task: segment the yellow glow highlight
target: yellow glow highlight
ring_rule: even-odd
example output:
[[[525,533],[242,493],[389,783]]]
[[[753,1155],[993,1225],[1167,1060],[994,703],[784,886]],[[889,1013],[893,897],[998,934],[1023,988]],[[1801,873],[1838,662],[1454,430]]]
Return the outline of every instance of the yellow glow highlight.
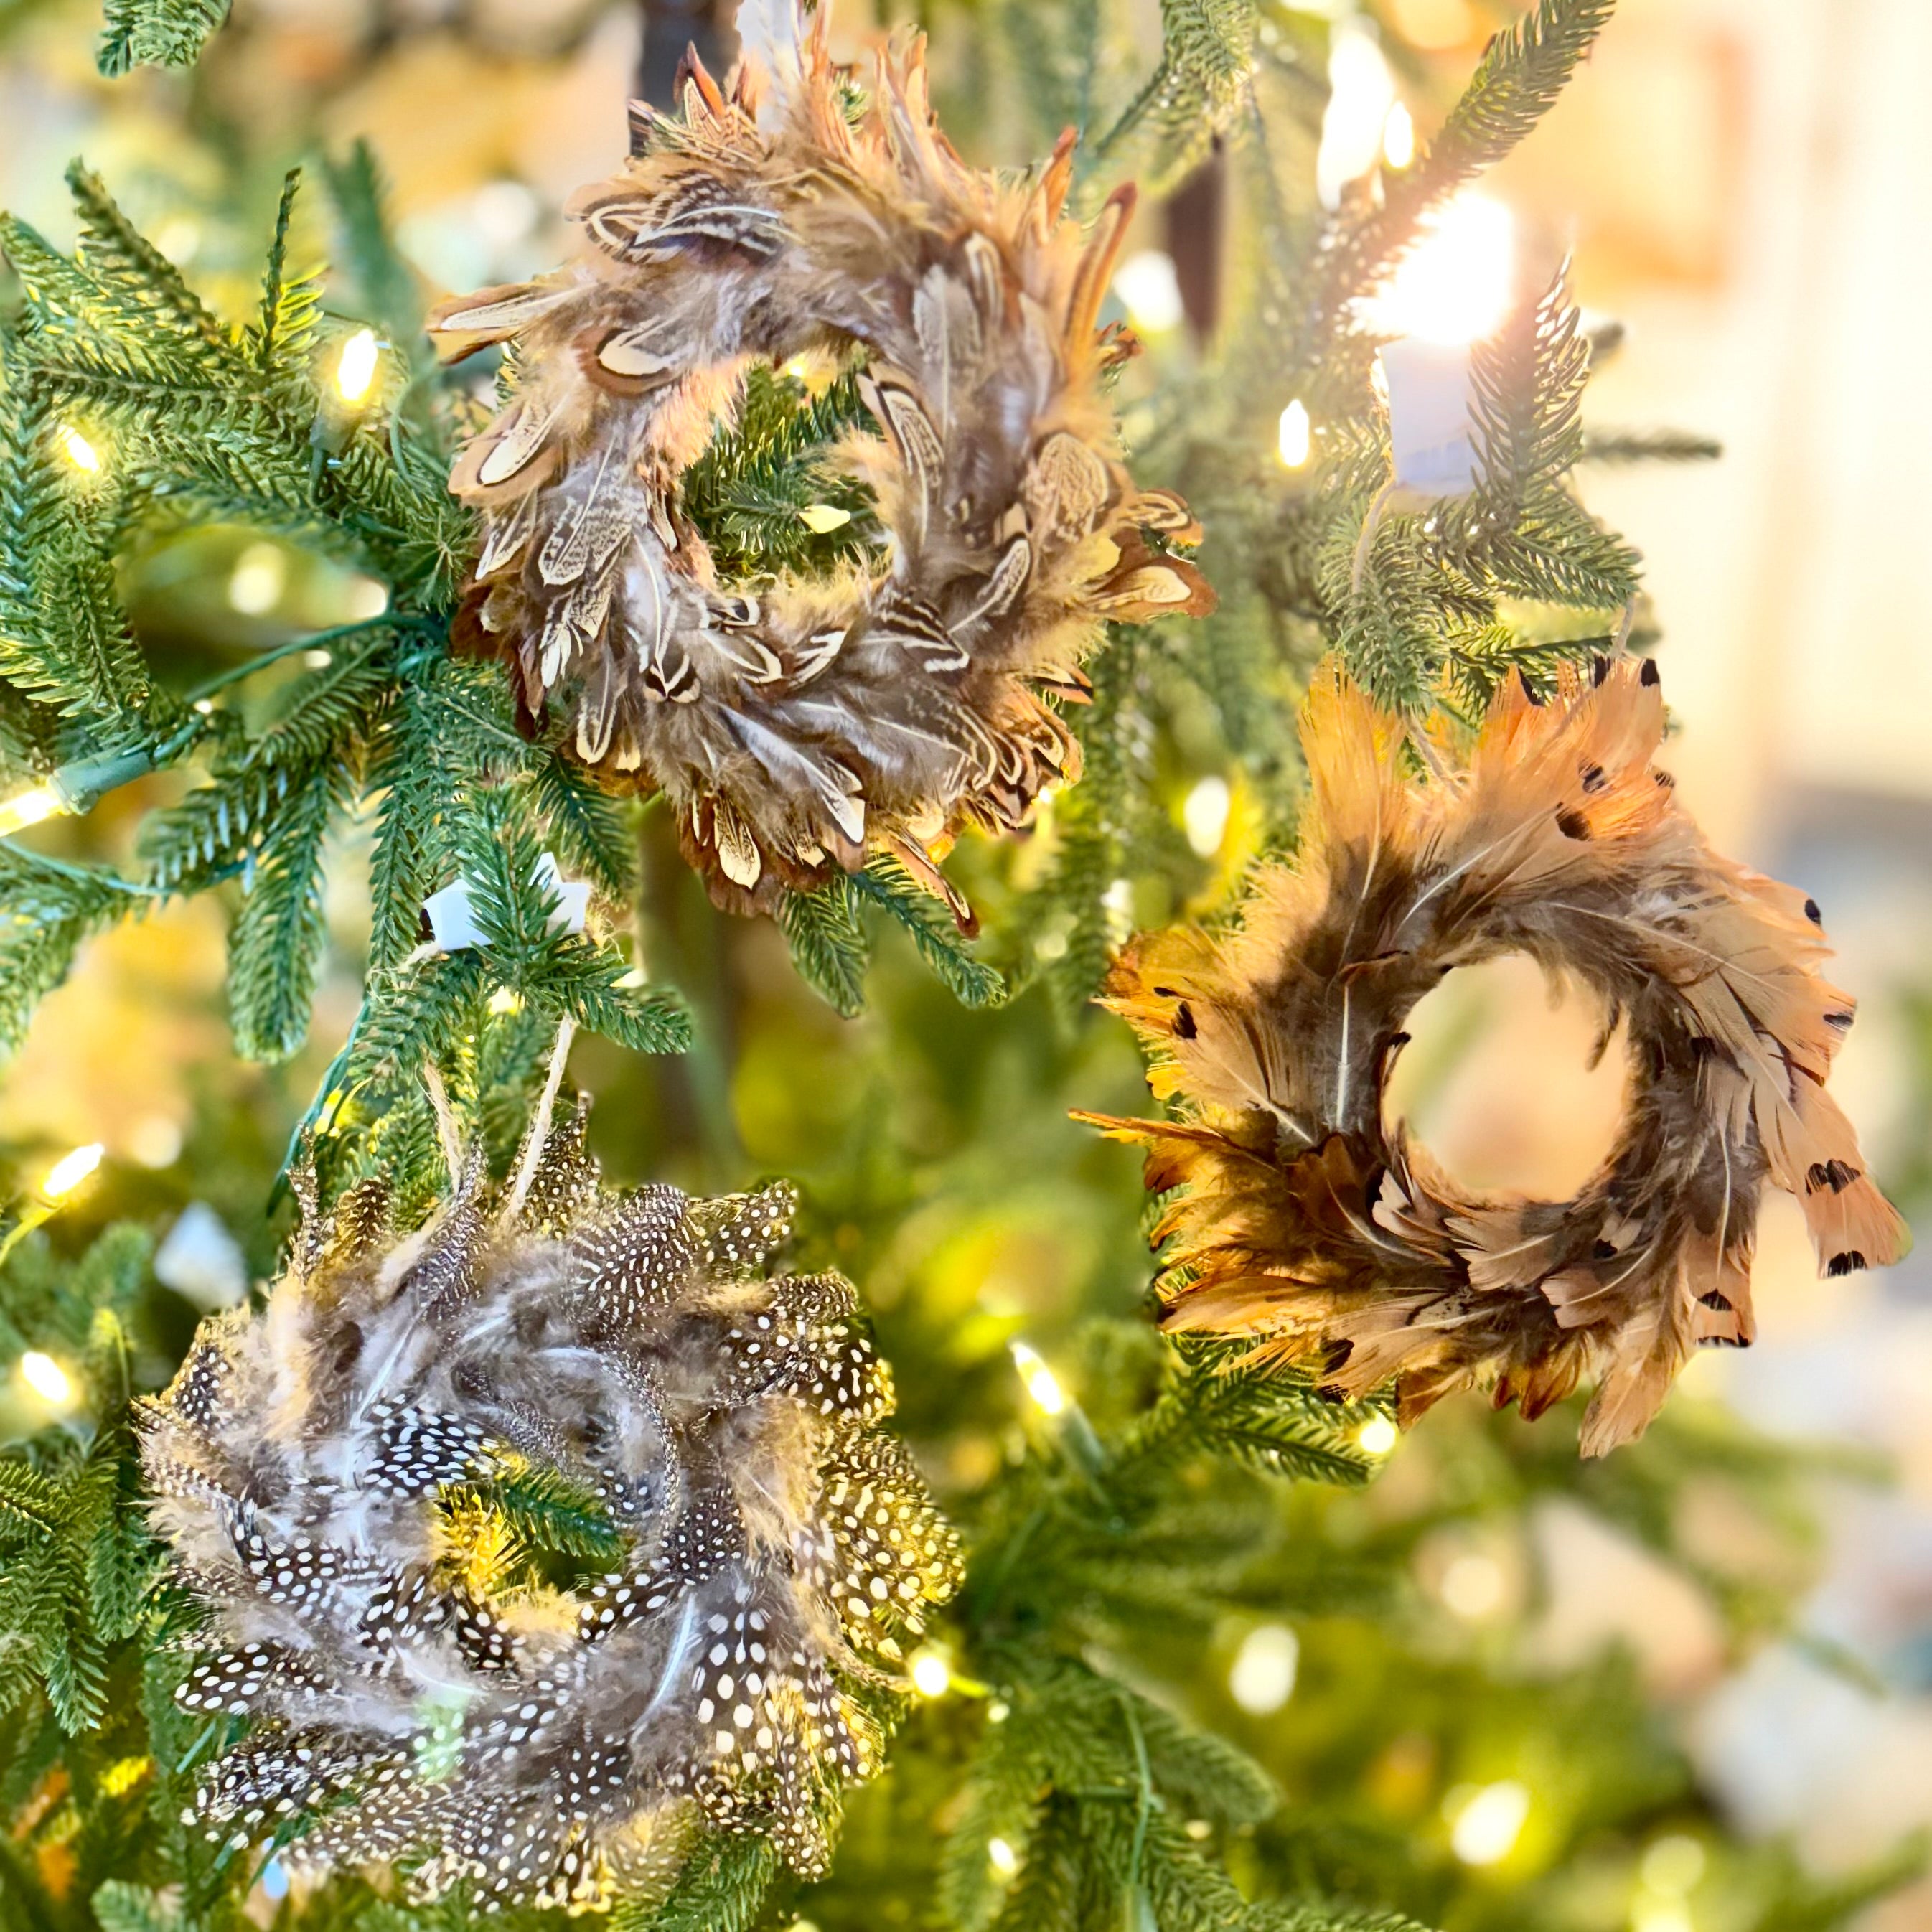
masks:
[[[1505,1780],[1480,1788],[1468,1798],[1456,1815],[1451,1832],[1451,1848],[1460,1861],[1475,1867],[1498,1863],[1514,1849],[1528,1816],[1531,1800],[1528,1788],[1517,1780]]]
[[[852,520],[851,512],[842,508],[824,503],[812,503],[803,506],[798,512],[800,520],[814,534],[826,534],[845,526]]]
[[[62,1408],[71,1401],[74,1392],[71,1381],[61,1366],[50,1356],[39,1351],[29,1351],[21,1355],[19,1365],[21,1376],[34,1394],[50,1406]]]
[[[520,1010],[523,1004],[521,996],[513,989],[507,987],[499,987],[491,994],[487,1004],[489,1012],[497,1015],[512,1014]]]
[[[1493,333],[1508,310],[1514,282],[1514,220],[1506,205],[1486,196],[1467,193],[1458,196],[1422,224],[1422,238],[1401,262],[1391,280],[1366,306],[1370,324],[1383,333],[1450,345],[1472,343]]]
[[[1700,1841],[1687,1834],[1673,1834],[1658,1839],[1646,1850],[1640,1867],[1642,1884],[1654,1893],[1681,1894],[1693,1890],[1704,1876],[1708,1857]]]
[[[1010,1353],[1028,1394],[1036,1407],[1048,1417],[1058,1417],[1066,1408],[1066,1398],[1056,1377],[1042,1358],[1026,1342],[1016,1340],[1010,1346]]]
[[[46,1198],[55,1201],[70,1193],[98,1169],[104,1154],[104,1144],[97,1142],[75,1149],[58,1162],[49,1172],[42,1183],[41,1191]]]
[[[932,1700],[945,1695],[952,1684],[952,1675],[947,1658],[937,1649],[928,1647],[916,1651],[910,1660],[910,1672],[914,1687],[921,1696]]]
[[[1399,101],[1391,107],[1384,125],[1382,139],[1383,156],[1388,167],[1398,171],[1406,170],[1414,161],[1415,153],[1415,130],[1412,116],[1404,104]]]
[[[1400,1437],[1396,1426],[1387,1417],[1378,1415],[1371,1418],[1358,1432],[1358,1444],[1366,1453],[1377,1456],[1386,1454],[1394,1449]]]
[[[1278,425],[1278,450],[1281,462],[1289,470],[1297,470],[1306,465],[1312,451],[1312,424],[1306,405],[1298,398],[1292,400],[1282,411]]]
[[[1017,1873],[1018,1868],[1018,1858],[1012,1847],[1002,1838],[995,1837],[989,1840],[987,1848],[988,1862],[994,1870],[1003,1877],[1010,1878]]]
[[[366,328],[353,333],[344,344],[337,365],[334,384],[342,401],[352,406],[361,404],[368,394],[377,372],[380,358],[379,345],[374,332]]]
[[[102,459],[94,447],[79,430],[70,424],[61,424],[56,430],[56,436],[63,455],[74,467],[86,473],[97,473],[102,469]]]
[[[0,836],[4,836],[60,814],[65,808],[59,797],[51,788],[43,787],[26,792],[0,805]]]

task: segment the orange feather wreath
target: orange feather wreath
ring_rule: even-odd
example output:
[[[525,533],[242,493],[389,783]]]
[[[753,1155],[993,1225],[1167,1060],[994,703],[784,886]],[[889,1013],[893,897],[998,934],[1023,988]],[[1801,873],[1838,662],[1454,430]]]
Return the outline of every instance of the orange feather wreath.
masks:
[[[462,454],[451,488],[482,514],[470,631],[509,659],[525,712],[563,708],[578,758],[616,783],[663,790],[674,808],[683,848],[722,906],[750,911],[889,851],[971,922],[934,862],[961,825],[1018,826],[1046,784],[1078,777],[1080,751],[1051,700],[1084,699],[1082,664],[1107,622],[1208,610],[1213,593],[1169,546],[1198,542],[1201,531],[1171,492],[1137,489],[1122,464],[1100,378],[1133,344],[1096,322],[1133,194],[1112,196],[1088,236],[1062,212],[1073,173],[1070,134],[1028,189],[964,164],[934,122],[918,40],[885,54],[862,114],[830,59],[822,4],[774,76],[771,98],[748,62],[728,97],[693,59],[677,118],[633,109],[636,151],[615,175],[575,198],[578,260],[560,273],[444,303],[430,326],[455,357],[490,343],[514,344],[518,386],[506,408]],[[816,351],[866,363],[860,387],[881,435],[848,436],[832,460],[873,487],[892,552],[884,567],[724,586],[680,501],[680,478],[734,404],[746,368]]]
[[[1498,696],[1466,767],[1441,784],[1412,783],[1402,767],[1402,730],[1338,673],[1318,680],[1303,724],[1312,789],[1297,861],[1263,874],[1230,935],[1174,928],[1137,940],[1115,967],[1106,998],[1156,1052],[1149,1083],[1179,1117],[1157,1122],[1084,1115],[1116,1137],[1147,1143],[1148,1188],[1179,1190],[1154,1235],[1166,1248],[1160,1287],[1169,1329],[1250,1338],[1264,1356],[1316,1364],[1335,1395],[1358,1397],[1394,1376],[1405,1422],[1456,1388],[1484,1384],[1532,1418],[1594,1375],[1581,1449],[1596,1456],[1642,1432],[1693,1346],[1750,1342],[1750,1270],[1759,1197],[1767,1180],[1799,1198],[1826,1274],[1890,1263],[1905,1246],[1904,1223],[1863,1171],[1854,1130],[1824,1085],[1854,1007],[1816,969],[1828,951],[1814,902],[1713,853],[1653,762],[1664,724],[1655,665],[1600,659],[1594,682],[1566,675],[1546,705],[1514,682]],[[1605,1040],[1627,1019],[1633,1090],[1618,1142],[1575,1198],[1549,1202],[1469,1193],[1382,1118],[1383,1086],[1410,1008],[1450,970],[1521,952],[1600,1002]]]

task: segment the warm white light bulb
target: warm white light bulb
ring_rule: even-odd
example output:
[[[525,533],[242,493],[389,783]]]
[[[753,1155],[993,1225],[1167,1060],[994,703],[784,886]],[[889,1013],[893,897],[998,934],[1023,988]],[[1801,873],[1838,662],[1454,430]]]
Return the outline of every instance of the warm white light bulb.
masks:
[[[88,473],[98,473],[102,467],[102,459],[93,445],[74,427],[64,424],[58,426],[55,434],[63,454],[74,468]]]
[[[1378,1456],[1386,1454],[1394,1448],[1400,1436],[1395,1424],[1385,1416],[1376,1415],[1370,1419],[1359,1430],[1357,1438],[1359,1446],[1369,1454]]]
[[[77,1148],[63,1157],[48,1172],[42,1184],[41,1192],[46,1198],[54,1201],[69,1193],[94,1172],[100,1164],[105,1150],[103,1144],[97,1142]]]
[[[1385,124],[1396,98],[1394,79],[1371,26],[1352,16],[1337,22],[1332,30],[1327,73],[1330,91],[1324,112],[1316,166],[1318,196],[1324,208],[1339,206],[1345,187],[1372,170],[1382,154]]]
[[[1398,171],[1406,170],[1413,162],[1415,154],[1415,132],[1413,118],[1405,104],[1398,100],[1389,110],[1382,130],[1382,154],[1388,166]]]
[[[1298,1672],[1299,1645],[1294,1633],[1285,1624],[1264,1624],[1250,1631],[1243,1642],[1229,1672],[1229,1691],[1235,1702],[1252,1715],[1268,1715],[1281,1708],[1292,1694]]]
[[[1451,1845],[1456,1857],[1466,1864],[1480,1866],[1496,1864],[1507,1856],[1516,1845],[1528,1816],[1531,1801],[1528,1790],[1517,1780],[1505,1780],[1482,1787],[1470,1796],[1456,1815],[1451,1832]]]
[[[350,405],[359,404],[368,394],[376,373],[380,357],[379,344],[373,330],[364,328],[350,336],[343,345],[337,365],[335,384],[342,401]]]
[[[1165,250],[1151,250],[1138,252],[1124,262],[1113,278],[1113,290],[1124,304],[1135,327],[1147,334],[1162,334],[1174,328],[1184,319],[1184,302],[1174,261]]]
[[[1012,1847],[1002,1838],[996,1837],[988,1840],[987,1849],[988,1862],[994,1870],[1003,1877],[1012,1877],[1018,1870],[1018,1858]]]
[[[71,1401],[73,1393],[72,1381],[54,1358],[39,1351],[28,1351],[20,1359],[20,1372],[32,1391],[51,1406],[62,1407]]]
[[[1211,857],[1220,851],[1224,842],[1231,811],[1232,796],[1226,779],[1216,774],[1202,778],[1191,788],[1183,805],[1183,826],[1190,848],[1202,858]]]
[[[0,805],[0,836],[42,821],[64,811],[62,800],[51,788],[42,787],[25,792]]]
[[[1466,193],[1456,196],[1421,223],[1420,238],[1402,261],[1388,285],[1366,304],[1366,320],[1382,333],[1446,344],[1472,344],[1492,333],[1508,311],[1514,285],[1514,223],[1508,206],[1486,196]]]
[[[521,996],[513,988],[500,986],[492,992],[487,1004],[488,1012],[495,1015],[512,1014],[520,1010],[523,1004]]]
[[[844,526],[852,520],[852,512],[841,507],[824,503],[812,503],[802,507],[798,513],[800,519],[814,534],[826,534]]]
[[[952,1679],[946,1658],[936,1648],[926,1647],[915,1652],[910,1660],[910,1673],[914,1685],[921,1696],[935,1699],[946,1694]]]
[[[1290,470],[1299,469],[1306,464],[1312,450],[1312,423],[1306,406],[1298,398],[1290,401],[1282,412],[1278,424],[1278,449],[1281,461]]]
[[[1022,1380],[1031,1400],[1046,1416],[1058,1417],[1066,1407],[1066,1398],[1058,1380],[1042,1358],[1028,1343],[1016,1340],[1010,1345],[1010,1352]]]

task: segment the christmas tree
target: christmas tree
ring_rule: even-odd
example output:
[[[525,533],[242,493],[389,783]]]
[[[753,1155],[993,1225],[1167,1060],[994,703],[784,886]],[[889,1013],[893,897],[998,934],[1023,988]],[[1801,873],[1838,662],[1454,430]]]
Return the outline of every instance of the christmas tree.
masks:
[[[1376,1352],[1379,1311],[1416,1252],[1460,1257],[1480,1211],[1334,1164],[1322,1184],[1371,1253],[1316,1313],[1268,1300],[1293,1270],[1256,1262],[1204,1166],[1138,1163],[1070,1112],[1252,1164],[1190,1052],[1248,997],[1135,937],[1206,924],[1227,946],[1290,854],[1305,883],[1354,796],[1335,776],[1343,741],[1373,746],[1348,768],[1422,818],[1534,766],[1546,733],[1613,746],[1534,795],[1568,866],[1625,835],[1692,836],[1652,781],[1660,723],[1638,559],[1584,505],[1592,460],[1682,460],[1703,444],[1585,424],[1592,364],[1616,346],[1468,192],[1530,134],[1588,53],[1611,0],[1550,0],[1502,27],[1425,139],[1414,136],[1389,62],[1402,47],[1324,15],[1250,0],[922,8],[932,99],[904,33],[885,60],[746,8],[748,69],[818,116],[808,166],[754,86],[734,94],[727,27],[674,72],[656,14],[634,159],[578,211],[607,251],[579,280],[434,290],[398,242],[380,158],[320,124],[266,134],[239,106],[258,22],[202,0],[110,0],[98,59],[118,86],[175,69],[182,141],[211,157],[200,215],[256,242],[259,283],[180,266],[77,162],[76,242],[10,219],[0,514],[0,1024],[10,1047],[92,940],[220,909],[232,1057],[264,1071],[199,1075],[186,1144],[19,1184],[4,1234],[0,1354],[0,1924],[178,1932],[296,1922],[374,1932],[607,1910],[633,1929],[1830,1926],[1917,1869],[1912,1847],[1848,1881],[1732,1835],[1633,1666],[1526,1664],[1522,1524],[1558,1503],[1616,1526],[1718,1606],[1729,1642],[1789,1628],[1812,1532],[1804,1503],[1819,1461],[1759,1438],[1693,1396],[1604,1460],[1578,1458],[1580,1373],[1642,1332],[1642,1401],[1609,1433],[1636,1435],[1684,1346],[1749,1339],[1748,1210],[1782,1177],[1753,1054],[1805,1071],[1832,1030],[1802,914],[1702,853],[1683,915],[1733,971],[1819,990],[1810,1016],[1741,1023],[1735,1106],[1706,1096],[1723,1018],[1698,1009],[1686,1104],[1720,1115],[1666,1211],[1721,1160],[1725,1216],[1680,1332],[1526,1277],[1549,1330],[1465,1358]],[[696,649],[641,643],[638,610],[671,586],[760,691],[812,692],[790,711],[730,711],[728,785]],[[1836,1268],[1882,1259],[1892,1236],[1828,1137],[1789,1183]],[[1736,1564],[1686,1529],[1693,1483],[1718,1484],[1778,1554]],[[1594,971],[1536,892],[1489,947]],[[844,668],[881,640],[933,680],[990,667],[982,698]],[[1168,223],[1169,253],[1139,252],[1104,302],[1128,202]],[[1302,1141],[1382,1145],[1377,1048],[1367,1099]],[[581,548],[653,575],[589,579],[567,517],[633,490]],[[1650,1209],[1599,1216],[1575,1266],[1609,1270]],[[1319,968],[1323,998],[1387,958],[1354,944]],[[1259,1310],[1196,1319],[1211,1294],[1267,1277]],[[531,27],[547,57],[593,32],[600,10]],[[1468,1396],[1462,1380],[1555,1412],[1532,1426]],[[878,268],[854,256],[840,196],[880,237]],[[1140,1025],[1171,1115],[1148,1113]]]

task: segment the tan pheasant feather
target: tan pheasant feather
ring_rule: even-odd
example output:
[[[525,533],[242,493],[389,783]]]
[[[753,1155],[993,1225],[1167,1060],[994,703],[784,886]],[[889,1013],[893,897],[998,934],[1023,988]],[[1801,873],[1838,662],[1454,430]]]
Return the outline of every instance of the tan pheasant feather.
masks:
[[[560,274],[444,303],[431,325],[452,353],[513,341],[520,382],[512,401],[460,456],[451,487],[484,515],[475,610],[484,638],[511,657],[522,706],[566,705],[580,759],[619,782],[662,789],[675,808],[684,849],[728,908],[770,908],[780,886],[808,887],[884,849],[967,915],[933,862],[962,824],[1018,825],[1045,784],[1078,776],[1079,752],[1052,703],[1084,695],[1081,666],[1105,622],[1208,610],[1213,599],[1192,566],[1168,552],[1200,532],[1172,494],[1136,490],[1120,460],[1099,376],[1130,345],[1095,326],[1132,194],[1117,194],[1088,238],[1062,212],[1072,171],[1070,136],[1028,190],[964,165],[933,123],[918,40],[881,56],[870,100],[856,120],[829,55],[822,6],[776,75],[771,99],[749,62],[726,97],[693,58],[676,119],[634,109],[636,152],[614,176],[574,199],[580,259]],[[848,437],[833,460],[872,487],[891,544],[883,569],[726,587],[680,505],[679,479],[734,404],[746,368],[816,350],[863,363],[862,393],[883,435]]]
[[[1816,970],[1827,950],[1815,904],[1713,853],[1653,762],[1664,721],[1654,664],[1601,661],[1594,682],[1568,677],[1546,706],[1514,682],[1498,695],[1465,770],[1426,786],[1404,776],[1401,729],[1336,673],[1318,679],[1303,725],[1311,789],[1298,861],[1261,877],[1232,936],[1174,930],[1138,940],[1117,965],[1107,998],[1156,1052],[1150,1084],[1180,1112],[1167,1122],[1083,1116],[1148,1147],[1148,1186],[1181,1190],[1160,1222],[1167,1326],[1250,1337],[1266,1354],[1316,1363],[1337,1394],[1358,1396],[1394,1376],[1406,1420],[1457,1387],[1484,1383],[1532,1417],[1594,1375],[1582,1448],[1597,1455],[1642,1431],[1694,1346],[1750,1342],[1750,1271],[1759,1196],[1766,1180],[1798,1196],[1826,1273],[1890,1263],[1903,1250],[1904,1225],[1864,1171],[1854,1131],[1824,1086],[1854,1005]],[[1382,1088],[1410,1008],[1450,969],[1514,952],[1600,1001],[1606,1037],[1627,1021],[1633,1090],[1618,1140],[1601,1168],[1571,1201],[1482,1198],[1462,1190],[1383,1118]]]

